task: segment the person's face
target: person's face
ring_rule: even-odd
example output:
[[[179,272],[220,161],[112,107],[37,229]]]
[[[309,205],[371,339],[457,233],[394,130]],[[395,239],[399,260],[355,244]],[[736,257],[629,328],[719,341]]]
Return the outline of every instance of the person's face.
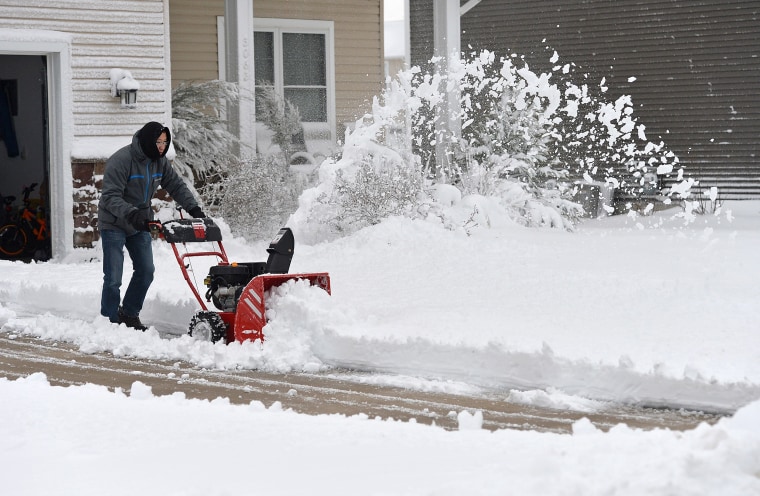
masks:
[[[162,132],[160,136],[158,138],[156,142],[156,145],[158,150],[161,155],[163,155],[165,148],[166,150],[167,142],[167,136],[166,132]]]

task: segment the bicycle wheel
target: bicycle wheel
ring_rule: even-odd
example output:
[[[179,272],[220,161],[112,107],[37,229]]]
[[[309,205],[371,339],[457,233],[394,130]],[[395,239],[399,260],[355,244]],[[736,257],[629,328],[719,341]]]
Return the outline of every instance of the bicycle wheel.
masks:
[[[10,256],[16,256],[21,254],[27,246],[27,236],[24,230],[15,224],[7,224],[4,226],[0,227],[0,253]]]

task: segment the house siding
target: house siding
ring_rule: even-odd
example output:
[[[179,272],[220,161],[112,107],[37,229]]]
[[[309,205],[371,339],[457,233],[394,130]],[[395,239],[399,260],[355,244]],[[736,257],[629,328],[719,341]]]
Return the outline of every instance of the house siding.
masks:
[[[170,0],[169,5],[171,21],[170,26],[172,70],[172,83],[174,88],[181,82],[197,81],[219,80],[217,18],[224,15],[224,0]]]
[[[372,98],[382,91],[383,78],[382,17],[381,0],[345,0],[341,1],[303,0],[283,2],[279,0],[256,0],[254,4],[254,17],[259,18],[321,20],[334,21],[336,118],[338,136],[342,136],[344,123],[354,121],[370,109]],[[216,26],[216,17],[224,14],[224,0],[170,0],[173,77],[174,84],[184,81],[217,79],[218,73]]]
[[[42,0],[0,0],[0,28],[21,29],[37,29],[65,32],[72,35],[71,72],[73,134],[75,142],[90,137],[129,137],[144,123],[151,120],[168,120],[170,96],[166,82],[165,33],[163,0],[122,1],[64,0],[53,2]],[[140,85],[137,108],[129,110],[120,109],[119,100],[110,95],[110,71],[113,67],[129,70]],[[79,150],[89,147],[74,147],[74,155]]]
[[[426,71],[430,70],[431,66],[429,62],[434,53],[434,45],[433,0],[409,0],[409,22],[410,28],[409,39],[410,61],[411,66],[419,67]]]
[[[575,73],[589,76],[583,83],[598,86],[604,77],[609,100],[631,94],[638,122],[645,124],[648,140],[657,142],[661,139],[678,155],[687,175],[699,180],[702,187],[718,186],[722,199],[760,198],[760,58],[760,2],[743,0],[558,0],[539,2],[524,0],[484,0],[461,18],[461,43],[464,51],[488,49],[500,55],[515,53],[523,56],[534,72],[549,72],[554,64],[548,61],[555,49],[561,58],[556,64],[575,63]],[[432,0],[411,0],[412,64],[423,64],[432,53]]]

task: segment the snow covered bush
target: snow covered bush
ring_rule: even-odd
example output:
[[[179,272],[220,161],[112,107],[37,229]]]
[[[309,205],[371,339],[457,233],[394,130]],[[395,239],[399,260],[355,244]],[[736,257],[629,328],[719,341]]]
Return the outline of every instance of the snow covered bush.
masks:
[[[285,162],[289,164],[293,151],[293,136],[301,132],[302,126],[299,112],[297,107],[289,101],[285,99],[276,92],[273,86],[262,85],[256,95],[257,119],[268,127],[272,132],[272,142],[279,147]]]
[[[252,239],[264,239],[276,232],[296,207],[298,195],[309,183],[308,177],[302,174],[291,172],[287,164],[288,147],[293,135],[301,129],[297,109],[272,92],[265,90],[257,96],[257,104],[261,105],[262,122],[273,130],[275,143],[280,145],[283,154],[244,160],[238,156],[239,144],[235,135],[229,131],[223,116],[225,103],[238,101],[237,84],[220,81],[182,83],[173,93],[173,111],[174,143],[177,154],[173,163],[186,178],[193,182],[203,204],[213,213],[222,216],[234,233]]]
[[[230,168],[222,181],[218,201],[219,206],[218,213],[225,219],[233,233],[251,240],[256,240],[269,238],[280,229],[297,207],[298,197],[305,187],[307,179],[304,175],[292,173],[284,162],[277,157],[271,156],[237,162]]]
[[[644,126],[634,119],[631,98],[625,95],[612,102],[604,100],[603,80],[598,91],[591,91],[587,84],[576,85],[572,64],[558,65],[556,52],[550,61],[556,65],[550,74],[534,74],[520,57],[498,57],[486,51],[463,58],[450,58],[447,73],[423,72],[418,66],[402,71],[388,82],[382,95],[374,100],[371,113],[359,120],[347,135],[342,157],[322,163],[319,185],[301,196],[299,211],[290,219],[315,241],[356,230],[394,214],[440,221],[449,228],[491,225],[496,215],[506,215],[517,225],[571,228],[583,210],[573,199],[583,182],[603,182],[632,194],[644,187],[645,173],[671,174],[679,160],[664,144],[647,141]],[[459,199],[452,203],[442,202],[438,195],[443,184],[458,189]],[[459,123],[462,129],[442,132],[435,123],[445,118]],[[447,94],[458,95],[459,106],[446,111]],[[319,234],[319,225],[331,227],[328,233]],[[457,204],[467,209],[468,216],[456,211]],[[445,160],[439,158],[442,149]]]
[[[324,197],[319,201],[334,202],[337,207],[336,215],[333,220],[333,227],[338,230],[343,230],[343,225],[357,223],[363,225],[375,225],[386,217],[405,214],[416,202],[422,192],[422,175],[412,167],[408,167],[402,164],[379,164],[374,162],[371,157],[362,157],[351,178],[344,170],[337,170],[331,198]]]
[[[182,175],[195,183],[200,192],[204,184],[216,181],[219,176],[224,174],[229,164],[237,162],[238,145],[236,136],[228,130],[223,111],[226,102],[234,102],[238,100],[238,89],[236,84],[217,80],[211,81],[183,83],[172,91],[173,135],[173,142],[176,154],[173,164]],[[206,197],[204,203],[211,204]]]
[[[367,226],[376,224],[384,218],[395,215],[418,216],[417,210],[426,200],[424,173],[417,157],[397,142],[394,136],[403,126],[403,115],[391,107],[383,106],[375,99],[372,114],[356,122],[355,129],[347,134],[340,158],[330,157],[319,166],[316,186],[303,192],[299,200],[299,208],[288,222],[290,226],[295,226],[302,240],[316,242],[328,238],[349,234]]]
[[[459,180],[465,193],[475,193],[500,197],[513,213],[513,220],[527,226],[545,226],[570,228],[582,211],[571,199],[573,192],[571,188],[561,186],[568,181],[569,172],[557,155],[554,144],[562,137],[556,132],[552,116],[556,113],[560,98],[557,88],[549,84],[547,75],[536,76],[526,68],[518,68],[508,59],[501,59],[497,65],[493,52],[484,52],[467,60],[452,64],[451,75],[455,77],[462,97],[462,138],[452,152],[452,157],[460,157]],[[523,197],[514,194],[516,184],[527,194]]]

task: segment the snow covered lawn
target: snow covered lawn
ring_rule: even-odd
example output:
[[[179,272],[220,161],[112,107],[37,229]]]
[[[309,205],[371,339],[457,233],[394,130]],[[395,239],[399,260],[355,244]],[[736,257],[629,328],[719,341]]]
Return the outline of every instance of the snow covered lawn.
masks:
[[[688,224],[674,208],[646,218],[621,216],[585,222],[576,233],[522,228],[503,223],[465,233],[447,231],[427,222],[392,219],[343,239],[311,246],[297,244],[291,271],[329,271],[332,278],[333,296],[301,284],[289,284],[272,295],[266,346],[198,343],[181,334],[195,308],[168,246],[155,245],[158,273],[141,318],[179,336],[165,340],[155,330],[139,333],[112,326],[98,316],[101,275],[98,250],[83,250],[65,260],[44,264],[0,263],[0,325],[3,332],[33,335],[71,342],[88,352],[111,351],[118,355],[182,359],[206,367],[320,371],[335,366],[357,367],[396,375],[394,380],[413,388],[425,384],[454,390],[464,385],[501,391],[542,389],[557,395],[557,409],[566,404],[567,394],[596,400],[678,406],[738,413],[732,418],[685,433],[666,431],[641,432],[621,425],[604,434],[583,420],[575,424],[573,436],[505,431],[490,433],[479,428],[477,412],[460,412],[460,431],[361,417],[308,417],[283,411],[276,405],[231,406],[224,399],[209,403],[174,396],[158,398],[137,383],[130,397],[95,386],[52,388],[41,375],[15,381],[0,379],[0,491],[4,494],[406,494],[679,494],[760,495],[760,256],[760,203],[737,202],[728,204],[719,216],[703,216]],[[265,242],[250,243],[227,236],[227,252],[237,261],[265,260]],[[196,267],[197,280],[202,281],[206,268]]]

